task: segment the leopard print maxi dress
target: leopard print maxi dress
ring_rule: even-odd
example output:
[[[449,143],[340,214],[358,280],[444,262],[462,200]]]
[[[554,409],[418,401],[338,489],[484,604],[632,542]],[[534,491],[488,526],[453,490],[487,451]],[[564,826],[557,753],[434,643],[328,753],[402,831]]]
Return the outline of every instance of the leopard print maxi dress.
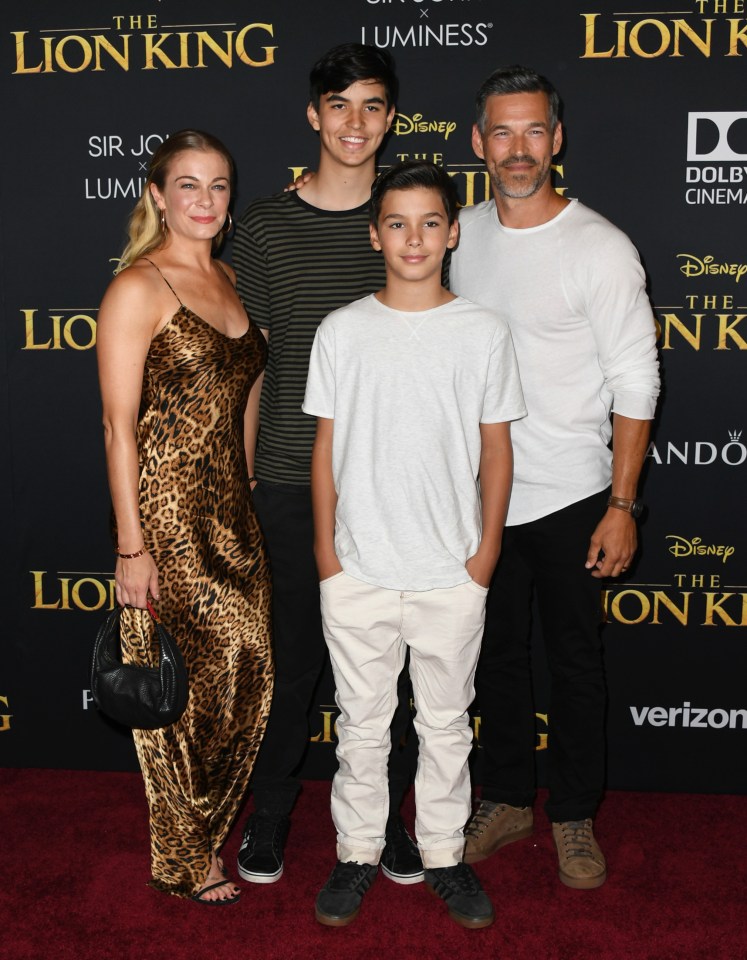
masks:
[[[140,509],[146,545],[154,559],[160,574],[158,614],[183,651],[190,682],[189,703],[180,721],[162,730],[133,730],[150,812],[152,887],[184,898],[198,892],[208,875],[211,852],[220,850],[241,801],[263,736],[272,695],[273,671],[270,637],[270,584],[267,558],[249,490],[243,442],[243,416],[250,388],[266,364],[266,342],[254,323],[242,337],[228,338],[188,309],[176,295],[180,308],[153,340],[147,356],[137,434],[140,463]],[[135,663],[157,663],[157,652],[147,630],[147,617],[129,608],[123,613],[129,620],[121,636],[133,638],[124,656]]]

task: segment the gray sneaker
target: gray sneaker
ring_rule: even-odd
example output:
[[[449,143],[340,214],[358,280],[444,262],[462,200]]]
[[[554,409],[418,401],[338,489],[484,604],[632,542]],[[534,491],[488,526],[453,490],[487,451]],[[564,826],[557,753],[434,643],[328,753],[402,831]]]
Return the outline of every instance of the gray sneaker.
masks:
[[[450,867],[425,869],[425,883],[431,891],[446,902],[449,912],[449,916],[462,926],[473,929],[487,927],[494,922],[495,916],[492,904],[471,867],[462,862]]]
[[[326,883],[317,896],[315,908],[316,919],[322,924],[330,926],[345,926],[352,922],[358,914],[363,897],[375,879],[378,869],[376,865],[364,864],[353,861],[338,861]]]
[[[533,813],[531,807],[516,807],[506,804],[482,800],[465,829],[465,844],[464,861],[469,864],[485,859],[507,844],[529,837],[533,831]]]

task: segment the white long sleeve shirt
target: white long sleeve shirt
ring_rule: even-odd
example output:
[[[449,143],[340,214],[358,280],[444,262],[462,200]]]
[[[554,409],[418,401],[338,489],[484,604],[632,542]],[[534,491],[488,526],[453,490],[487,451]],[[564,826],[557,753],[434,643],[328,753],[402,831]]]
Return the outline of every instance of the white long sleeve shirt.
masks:
[[[512,425],[515,473],[507,524],[513,525],[536,520],[604,489],[611,481],[611,411],[632,419],[653,419],[659,388],[659,381],[654,319],[645,288],[645,275],[636,251],[627,237],[610,222],[577,201],[572,201],[552,220],[535,228],[513,229],[501,225],[493,200],[460,212],[461,239],[451,263],[451,290],[500,313],[511,328],[528,415]]]

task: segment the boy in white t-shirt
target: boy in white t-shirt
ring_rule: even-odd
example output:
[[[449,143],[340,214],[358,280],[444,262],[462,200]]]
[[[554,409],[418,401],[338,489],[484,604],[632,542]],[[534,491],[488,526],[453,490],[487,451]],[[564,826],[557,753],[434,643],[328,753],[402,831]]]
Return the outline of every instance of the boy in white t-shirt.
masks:
[[[509,421],[526,415],[509,331],[502,318],[450,293],[440,285],[443,255],[458,242],[457,196],[449,175],[433,164],[413,160],[390,169],[374,183],[371,202],[371,242],[385,259],[388,280],[383,290],[330,314],[318,328],[311,358],[303,411],[319,418],[310,471],[323,625],[337,686],[339,768],[332,785],[332,815],[337,831],[337,864],[315,903],[319,922],[338,927],[352,922],[378,869],[388,809],[387,774],[390,723],[397,701],[396,684],[408,646],[419,744],[415,832],[424,863],[426,884],[448,903],[450,916],[465,927],[485,927],[494,921],[493,908],[471,868],[462,862],[464,825],[470,815],[469,755],[472,739],[467,710],[474,696],[473,679],[482,636],[487,588],[498,558],[513,474]]]

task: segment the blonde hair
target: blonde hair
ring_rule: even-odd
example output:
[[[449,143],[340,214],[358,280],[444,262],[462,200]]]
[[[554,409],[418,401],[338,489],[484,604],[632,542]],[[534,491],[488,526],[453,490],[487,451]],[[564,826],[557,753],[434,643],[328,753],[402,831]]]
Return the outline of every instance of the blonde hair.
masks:
[[[152,156],[147,177],[141,195],[130,216],[128,227],[129,240],[124,249],[114,272],[118,273],[149,252],[163,245],[166,235],[161,225],[161,213],[150,190],[150,185],[154,184],[161,192],[164,188],[169,167],[176,155],[185,151],[194,150],[219,153],[226,161],[229,168],[230,191],[233,196],[235,180],[235,164],[226,147],[215,137],[203,131],[188,129],[172,134],[158,148]],[[223,230],[213,238],[213,254],[217,253],[224,239]]]

